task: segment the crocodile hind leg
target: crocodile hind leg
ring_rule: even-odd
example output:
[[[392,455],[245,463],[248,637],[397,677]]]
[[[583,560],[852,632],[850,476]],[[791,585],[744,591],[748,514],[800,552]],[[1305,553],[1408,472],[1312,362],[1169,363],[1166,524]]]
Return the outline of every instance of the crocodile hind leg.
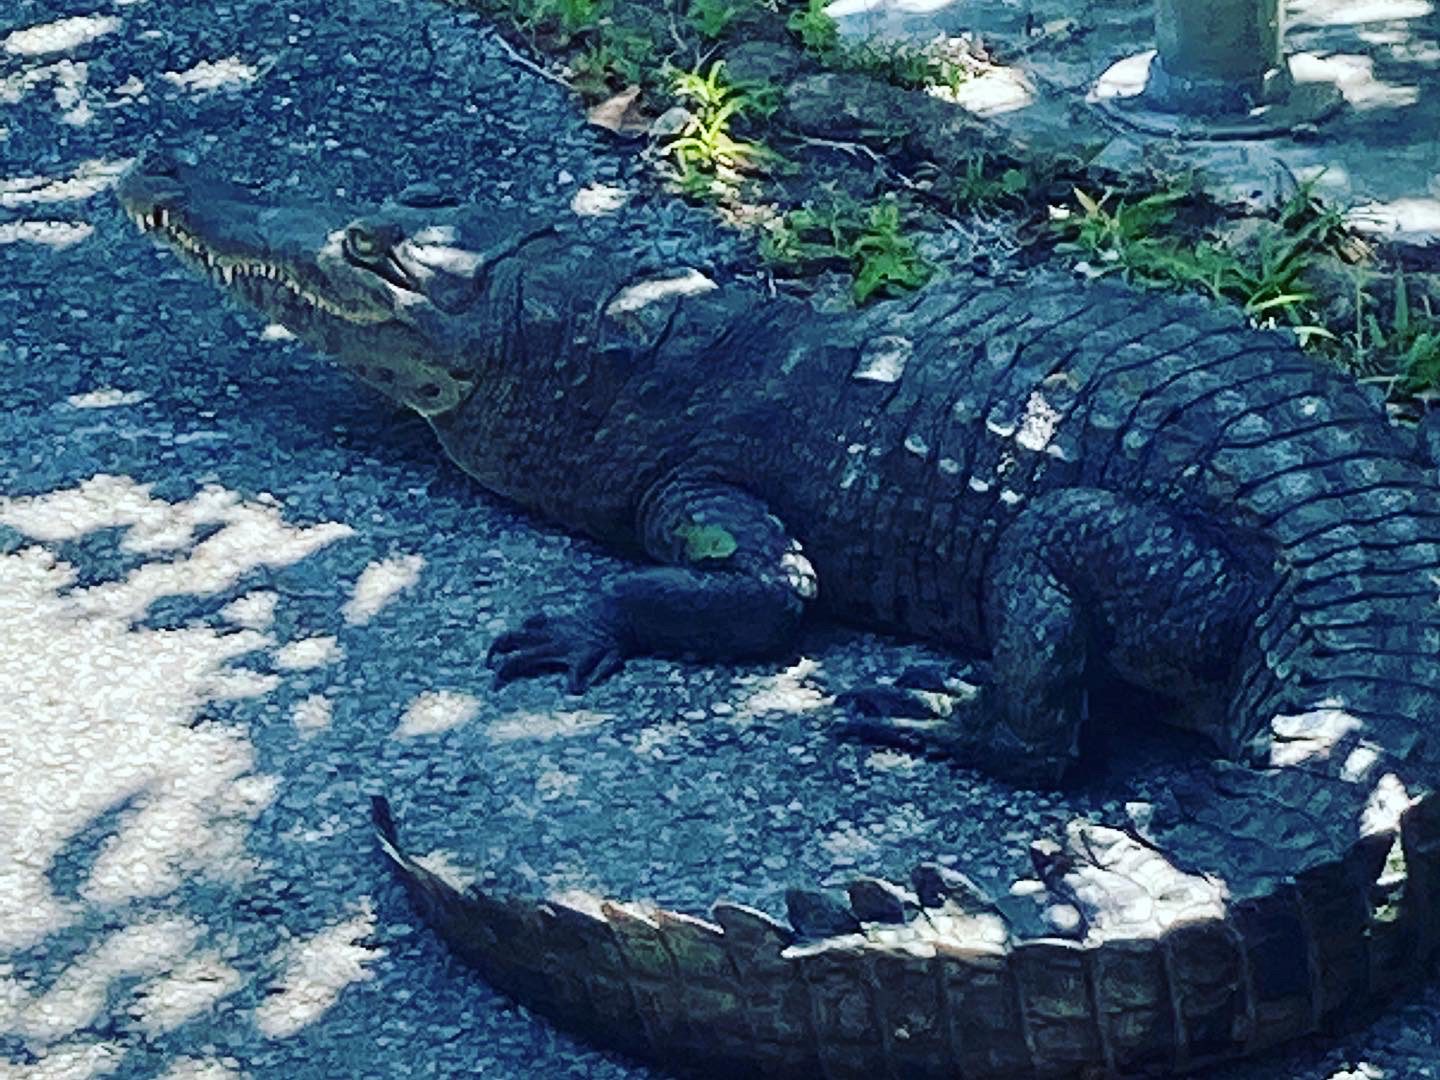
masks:
[[[1260,579],[1243,557],[1225,549],[1178,516],[1161,507],[1100,490],[1080,488],[1048,494],[1034,501],[1006,528],[988,571],[983,604],[991,653],[990,677],[960,708],[934,708],[942,697],[931,690],[898,689],[893,693],[948,717],[916,720],[917,709],[897,709],[913,718],[870,717],[850,725],[862,736],[940,751],[1012,781],[1042,785],[1057,783],[1078,757],[1088,686],[1102,670],[1176,703],[1165,719],[1212,737],[1226,752],[1223,703],[1234,663],[1252,624]],[[849,697],[864,712],[885,711],[883,698]],[[1132,714],[1123,722],[1143,725],[1157,718]]]
[[[655,487],[644,500],[637,515],[637,532],[648,555],[664,566],[620,574],[605,583],[589,599],[568,612],[538,614],[496,640],[488,654],[498,682],[554,671],[565,672],[570,692],[578,692],[616,672],[631,655],[686,655],[715,660],[776,655],[794,643],[805,607],[816,595],[815,574],[797,543],[762,501],[735,487],[706,480],[673,479]]]

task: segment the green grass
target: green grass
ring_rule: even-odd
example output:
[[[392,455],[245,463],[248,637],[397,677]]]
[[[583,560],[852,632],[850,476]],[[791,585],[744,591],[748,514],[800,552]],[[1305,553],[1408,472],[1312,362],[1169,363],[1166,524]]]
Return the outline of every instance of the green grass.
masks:
[[[968,210],[1003,202],[1013,202],[1023,205],[1038,185],[1038,180],[1029,170],[1012,166],[996,171],[984,153],[977,153],[968,159],[963,170],[954,172],[941,178],[936,187],[937,194],[954,208]]]
[[[513,13],[517,22],[535,29],[557,29],[571,35],[595,27],[610,7],[611,0],[514,0]]]
[[[1387,322],[1382,324],[1371,299],[1357,281],[1355,301],[1356,320],[1354,329],[1342,339],[1342,346],[1360,370],[1380,370],[1384,373],[1374,378],[1388,384],[1392,393],[1409,394],[1440,390],[1440,322],[1428,299],[1424,297],[1419,312],[1413,309],[1403,272],[1397,271],[1394,281],[1394,300]]]
[[[706,41],[713,42],[725,37],[737,25],[747,18],[764,10],[756,0],[689,0],[685,21]]]
[[[1194,287],[1239,304],[1257,323],[1283,322],[1305,333],[1323,333],[1314,323],[1315,296],[1304,279],[1306,269],[1320,256],[1330,252],[1327,244],[1339,226],[1338,214],[1313,212],[1313,201],[1305,191],[1280,208],[1275,231],[1262,235],[1256,249],[1244,259],[1224,244],[1207,239],[1188,240],[1178,226],[1179,210],[1193,198],[1189,181],[1182,181],[1169,188],[1134,199],[1093,196],[1077,188],[1074,195],[1082,213],[1059,223],[1067,238],[1058,250],[1084,254],[1094,275],[1114,274],[1151,287]]]
[[[870,42],[840,45],[832,48],[827,59],[832,65],[843,70],[865,73],[905,89],[943,88],[954,94],[973,77],[975,68],[963,53],[942,40],[923,45],[914,45],[902,42]]]
[[[838,24],[824,10],[827,0],[806,0],[805,6],[794,11],[787,17],[786,28],[800,40],[807,50],[823,60],[831,56],[839,45]]]
[[[570,60],[571,83],[586,99],[599,100],[627,86],[643,85],[654,81],[658,76],[656,45],[650,37],[628,28],[602,24],[591,43]]]
[[[681,131],[663,148],[673,164],[673,178],[681,191],[694,198],[722,200],[732,198],[747,175],[781,162],[780,155],[759,141],[740,138],[732,129],[733,122],[743,117],[768,118],[779,105],[775,88],[747,82],[730,83],[723,78],[724,60],[716,60],[704,74],[698,70],[675,73],[670,86],[674,95],[689,104],[692,116]]]
[[[762,237],[760,248],[762,258],[786,270],[807,272],[826,267],[844,268],[853,275],[852,298],[861,305],[874,298],[899,295],[926,284],[935,270],[920,254],[913,239],[902,231],[902,208],[895,198],[887,198],[865,205],[848,198],[838,196],[823,204],[810,204],[783,215]]]
[[[1356,375],[1386,385],[1393,397],[1440,389],[1440,322],[1426,301],[1418,311],[1412,306],[1403,273],[1395,275],[1393,307],[1383,324],[1373,299],[1357,280],[1353,302],[1356,323],[1351,329],[1336,328],[1326,314],[1338,298],[1321,294],[1314,284],[1321,261],[1334,260],[1345,237],[1343,214],[1316,199],[1310,186],[1304,186],[1274,213],[1271,228],[1258,230],[1258,240],[1241,251],[1207,237],[1196,238],[1180,218],[1193,199],[1188,181],[1140,196],[1094,195],[1075,189],[1078,212],[1065,215],[1056,223],[1064,238],[1057,250],[1083,256],[1093,276],[1115,274],[1148,287],[1194,289],[1237,305],[1258,325],[1290,328],[1298,341]]]

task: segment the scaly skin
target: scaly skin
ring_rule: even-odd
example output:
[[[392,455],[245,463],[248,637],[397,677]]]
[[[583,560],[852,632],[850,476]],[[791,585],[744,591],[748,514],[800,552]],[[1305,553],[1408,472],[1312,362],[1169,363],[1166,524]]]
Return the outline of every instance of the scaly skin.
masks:
[[[375,808],[381,842],[436,928],[496,984],[551,1017],[677,1069],[735,1075],[966,1077],[1141,1075],[1194,1068],[1313,1031],[1406,980],[1434,950],[1440,918],[1440,813],[1430,795],[1440,764],[1426,733],[1440,711],[1440,489],[1355,384],[1318,368],[1279,336],[1252,331],[1203,303],[1043,277],[1020,287],[957,279],[862,314],[828,315],[681,274],[647,276],[565,225],[515,221],[480,207],[276,207],[171,163],[146,161],[121,183],[120,200],[137,222],[242,299],[430,421],[448,455],[496,494],[656,565],[619,576],[571,612],[541,614],[493,644],[500,678],[559,670],[580,690],[640,653],[689,653],[719,659],[784,652],[810,608],[988,656],[995,677],[947,720],[872,721],[886,737],[930,743],[1019,783],[1054,783],[1074,762],[1089,684],[1110,676],[1176,700],[1172,719],[1208,736],[1220,750],[1126,832],[1077,821],[1064,842],[1034,845],[1036,880],[1010,897],[986,898],[952,871],[921,866],[908,889],[863,879],[845,904],[794,891],[787,926],[741,906],[716,904],[713,921],[593,899],[512,897],[455,888],[402,853],[384,801]],[[892,689],[853,695],[860,710],[906,711],[915,695]]]

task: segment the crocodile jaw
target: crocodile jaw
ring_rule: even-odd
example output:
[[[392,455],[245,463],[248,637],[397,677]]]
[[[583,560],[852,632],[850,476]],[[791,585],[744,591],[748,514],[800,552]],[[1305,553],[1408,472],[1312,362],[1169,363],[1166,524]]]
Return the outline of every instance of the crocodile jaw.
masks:
[[[351,258],[345,247],[346,226],[359,211],[311,208],[302,204],[267,204],[238,186],[205,177],[184,166],[148,157],[137,163],[116,188],[123,211],[142,232],[152,236],[231,297],[260,312],[395,401],[430,417],[457,407],[474,391],[475,383],[464,354],[465,335],[455,329],[456,320],[436,307],[419,282],[409,282],[403,271],[388,278]]]
[[[272,315],[284,325],[301,320],[296,312],[318,313],[358,325],[368,325],[388,321],[392,316],[388,310],[339,302],[308,283],[292,268],[282,261],[217,252],[191,232],[163,207],[156,207],[147,212],[126,208],[132,221],[141,232],[152,233],[191,267],[206,274],[214,284],[224,287],[263,313]]]

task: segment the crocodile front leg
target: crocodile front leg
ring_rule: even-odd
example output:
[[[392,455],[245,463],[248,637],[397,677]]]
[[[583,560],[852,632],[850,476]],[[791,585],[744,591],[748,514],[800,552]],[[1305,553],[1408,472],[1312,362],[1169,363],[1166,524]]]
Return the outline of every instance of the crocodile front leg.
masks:
[[[499,683],[552,671],[565,672],[569,691],[579,692],[619,670],[627,657],[639,655],[690,655],[714,661],[779,654],[793,641],[806,606],[816,595],[816,576],[797,543],[764,503],[735,486],[702,480],[673,479],[654,488],[638,510],[637,530],[647,553],[664,566],[622,574],[604,584],[593,599],[568,612],[538,614],[496,640],[488,655]]]

